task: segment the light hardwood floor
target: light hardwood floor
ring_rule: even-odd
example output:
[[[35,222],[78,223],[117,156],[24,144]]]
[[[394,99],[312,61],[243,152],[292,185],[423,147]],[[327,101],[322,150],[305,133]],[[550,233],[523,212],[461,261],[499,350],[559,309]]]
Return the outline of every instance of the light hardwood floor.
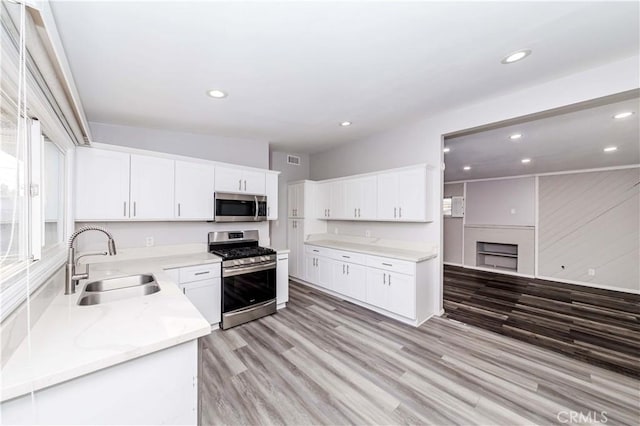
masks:
[[[279,424],[295,425],[390,424],[480,425],[561,424],[573,411],[593,419],[603,420],[602,411],[606,412],[607,424],[638,425],[640,381],[505,336],[444,318],[433,318],[418,328],[406,326],[360,307],[291,282],[289,306],[276,314],[226,331],[216,331],[201,340],[200,405],[202,425],[256,425]]]

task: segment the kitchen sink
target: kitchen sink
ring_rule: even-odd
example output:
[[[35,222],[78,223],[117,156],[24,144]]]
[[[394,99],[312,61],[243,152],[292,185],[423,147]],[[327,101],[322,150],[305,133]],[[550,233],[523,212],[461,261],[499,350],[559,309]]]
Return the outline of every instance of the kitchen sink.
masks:
[[[150,274],[139,274],[135,275],[106,279],[92,282],[86,285],[78,301],[78,305],[87,306],[100,304],[153,294],[159,292],[160,288],[156,281],[154,276]]]
[[[137,275],[133,275],[106,279],[92,282],[87,284],[84,289],[85,292],[99,292],[108,291],[144,285],[155,282],[155,277],[150,274],[139,274]]]

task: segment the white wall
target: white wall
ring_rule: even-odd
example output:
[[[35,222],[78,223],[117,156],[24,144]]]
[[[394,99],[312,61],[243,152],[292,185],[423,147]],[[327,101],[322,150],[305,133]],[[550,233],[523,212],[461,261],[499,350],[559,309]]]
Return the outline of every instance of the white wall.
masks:
[[[135,148],[224,162],[267,169],[269,165],[269,141],[225,137],[221,136],[189,133],[139,127],[90,122],[93,142],[105,143]]]
[[[535,178],[531,177],[521,178],[467,182],[466,187],[465,214],[465,225],[535,226]]]
[[[449,263],[462,265],[463,237],[463,218],[453,217],[444,217],[443,224],[443,261]],[[456,184],[445,184],[443,197],[464,196],[464,183]]]
[[[320,153],[311,155],[311,179],[330,178],[424,162],[441,165],[443,161],[442,148],[443,135],[515,118],[639,88],[640,84],[637,71],[638,55],[544,83],[504,94],[460,108],[443,112],[412,122],[392,131]],[[432,224],[415,225],[415,233],[408,237],[442,243],[441,202],[436,205],[437,213]],[[435,200],[441,199],[443,180],[442,173],[434,179]],[[373,234],[391,232],[388,227],[394,225],[376,224],[371,230]],[[442,288],[442,268],[438,267],[432,279]],[[436,261],[442,263],[441,255]]]
[[[310,163],[308,154],[300,154],[288,152],[279,152],[275,151],[271,153],[271,162],[270,166],[271,170],[280,171],[278,187],[278,220],[270,222],[271,238],[271,246],[277,248],[287,248],[287,195],[287,184],[290,182],[309,179],[310,173]],[[287,154],[299,156],[301,160],[299,165],[295,165],[287,164]]]

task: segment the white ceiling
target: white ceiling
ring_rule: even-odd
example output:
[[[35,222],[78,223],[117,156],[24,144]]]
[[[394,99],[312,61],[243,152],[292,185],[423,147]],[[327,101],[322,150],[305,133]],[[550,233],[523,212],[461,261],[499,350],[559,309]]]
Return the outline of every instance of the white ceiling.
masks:
[[[532,174],[627,165],[640,163],[640,105],[638,97],[633,99],[598,106],[524,123],[507,126],[474,134],[447,139],[444,145],[451,149],[445,156],[445,181],[452,181]],[[635,115],[622,119],[613,119],[614,115],[625,111],[634,111]],[[605,154],[602,149],[615,145],[619,150]],[[514,141],[508,137],[517,133],[522,134],[522,138]],[[530,158],[531,162],[527,164],[520,162],[524,158]],[[472,170],[466,171],[462,170],[465,165],[470,165]]]
[[[639,2],[186,2],[82,2],[55,2],[51,5],[87,116],[90,121],[263,139],[272,142],[275,148],[314,152],[376,133],[416,118],[639,53]],[[532,55],[521,62],[503,66],[499,61],[507,54],[525,47],[534,50]],[[206,97],[205,92],[213,87],[228,91],[229,97],[220,101]],[[346,129],[337,125],[346,119],[354,123]]]

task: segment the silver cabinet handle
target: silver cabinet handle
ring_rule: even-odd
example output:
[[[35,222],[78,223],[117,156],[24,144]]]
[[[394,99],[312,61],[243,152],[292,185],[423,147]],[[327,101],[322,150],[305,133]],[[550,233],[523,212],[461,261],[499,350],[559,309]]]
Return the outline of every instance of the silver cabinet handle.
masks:
[[[343,274],[345,274],[345,264],[343,264]]]
[[[402,209],[403,208],[399,207],[399,218],[403,217],[402,216]]]
[[[347,275],[349,275],[349,265],[347,265],[346,268]]]
[[[182,204],[178,203],[178,215],[180,218],[181,214],[181,205]]]
[[[244,181],[244,189],[246,192],[247,188],[247,184],[245,179]]]
[[[197,272],[193,274],[196,276],[208,274],[211,272],[209,271],[203,271],[201,272]]]
[[[342,255],[343,258],[350,259],[350,256],[344,255]]]
[[[392,267],[393,265],[389,263],[382,263],[382,265]]]
[[[361,216],[360,210],[362,209],[358,208],[358,217],[362,217]]]
[[[357,210],[358,209],[354,208],[354,217],[357,217]]]
[[[388,279],[388,284],[390,287],[391,283],[391,274],[389,274]]]
[[[398,208],[394,207],[394,218],[398,217],[397,216],[397,209]]]
[[[319,250],[314,249],[311,251],[316,252],[317,252],[318,254]]]
[[[254,196],[255,204],[255,213],[254,220],[257,221],[259,212],[259,205],[258,201],[257,196]],[[246,185],[246,180],[245,182],[245,187]],[[246,186],[245,189],[246,191]]]
[[[267,216],[270,216],[270,206],[268,206],[267,209]]]
[[[134,217],[135,217],[137,213],[136,212],[136,203],[134,200],[133,206],[134,210],[134,215],[133,213]]]
[[[186,294],[186,288],[184,287],[181,289],[183,290],[183,294]]]
[[[124,204],[123,215],[125,218],[127,215],[127,203],[126,201],[122,204]]]
[[[330,209],[328,209],[328,217],[330,217]]]
[[[242,181],[243,180],[239,179],[239,190],[242,190]]]
[[[383,284],[386,284],[386,273],[384,273],[383,276]]]

